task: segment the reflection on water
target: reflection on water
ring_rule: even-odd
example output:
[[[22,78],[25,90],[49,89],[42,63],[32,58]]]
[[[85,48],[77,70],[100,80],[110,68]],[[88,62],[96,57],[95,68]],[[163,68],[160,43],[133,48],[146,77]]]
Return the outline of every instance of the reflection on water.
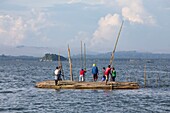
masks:
[[[138,90],[65,90],[43,89],[39,89],[34,87],[36,82],[46,80],[50,80],[54,79],[53,72],[56,66],[57,62],[49,62],[27,61],[0,61],[0,112],[6,113],[25,112],[37,113],[38,112],[63,112],[67,113],[84,112],[100,113],[107,112],[107,113],[120,112],[134,113],[139,112],[144,113],[153,112],[157,112],[166,113],[170,112],[170,90],[169,86],[170,80],[170,65],[169,60],[147,60],[135,59],[132,60],[128,59],[119,59],[114,61],[114,65],[117,71],[117,81],[135,81],[139,83],[141,87],[144,85],[144,66],[146,63],[147,86],[146,88],[142,88]],[[93,63],[96,62],[100,71],[99,78],[100,81],[102,74],[101,68],[108,65],[108,59],[87,59],[87,66],[86,81],[92,81],[91,68]],[[79,59],[73,59],[73,69],[74,79],[77,80],[80,68],[80,63]],[[69,79],[69,67],[68,62],[63,62],[63,66],[65,74],[66,79]]]

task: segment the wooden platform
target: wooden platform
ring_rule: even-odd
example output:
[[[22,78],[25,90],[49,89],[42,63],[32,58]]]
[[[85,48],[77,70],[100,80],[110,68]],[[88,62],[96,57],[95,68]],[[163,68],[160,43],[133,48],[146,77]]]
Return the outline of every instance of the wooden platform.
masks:
[[[45,81],[36,83],[36,86],[34,87],[41,88],[56,89],[99,89],[103,90],[108,89],[106,90],[121,89],[139,89],[139,84],[135,82],[108,82],[106,86],[105,82],[84,82],[68,81],[59,81],[59,85],[55,85],[55,82],[51,80],[47,81]]]

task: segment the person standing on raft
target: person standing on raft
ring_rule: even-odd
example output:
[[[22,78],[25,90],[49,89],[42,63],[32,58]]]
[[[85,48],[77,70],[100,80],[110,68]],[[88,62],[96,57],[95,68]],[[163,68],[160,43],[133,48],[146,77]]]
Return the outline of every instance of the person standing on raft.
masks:
[[[82,69],[80,71],[79,81],[85,81],[85,76],[86,70]]]
[[[105,72],[106,80],[106,86],[109,79],[109,75],[111,75],[111,69],[109,64],[108,67],[107,67]]]
[[[115,81],[116,75],[116,71],[114,67],[112,67],[111,72],[111,81]]]
[[[98,66],[97,68],[96,64],[93,64],[92,70],[93,80],[93,81],[97,81],[98,77]]]
[[[55,76],[55,85],[58,85],[58,81],[61,80],[62,80],[61,77],[61,68],[57,66],[54,72]]]

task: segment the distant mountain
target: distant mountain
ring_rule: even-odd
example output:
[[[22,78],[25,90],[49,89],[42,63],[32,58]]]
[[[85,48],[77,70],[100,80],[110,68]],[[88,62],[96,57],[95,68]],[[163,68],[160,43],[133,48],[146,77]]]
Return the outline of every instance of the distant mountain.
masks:
[[[3,54],[5,54],[6,57],[7,55],[6,59],[8,58],[13,59],[17,58],[28,59],[33,59],[39,57],[39,58],[43,56],[47,53],[54,53],[59,52],[55,49],[57,48],[47,47],[42,47],[30,46],[26,46],[22,45],[14,47],[10,46],[4,46],[0,45],[0,55]],[[133,51],[116,51],[115,56],[115,58],[147,58],[154,59],[163,58],[170,59],[170,54],[166,54],[150,53],[141,52]],[[112,52],[102,53],[93,52],[90,50],[88,51],[87,52],[87,58],[106,58],[110,59]],[[71,52],[72,58],[81,58],[81,55],[76,55],[78,50],[74,50],[72,51]],[[63,52],[61,53],[65,55],[63,56],[67,56],[67,49],[65,48],[63,48],[59,50]],[[1,55],[1,59],[5,59],[4,55],[3,58]],[[12,58],[12,56],[17,56],[19,57],[14,57]],[[34,56],[34,58],[29,57],[31,56]]]
[[[139,58],[143,59],[141,58],[146,59],[157,59],[161,58],[166,59],[170,59],[170,54],[164,54],[152,53],[148,53],[133,51],[118,51],[120,52],[115,52],[115,56],[113,57],[118,58]],[[112,54],[112,52],[107,52],[109,53],[105,53],[94,55],[86,55],[86,58],[106,58],[110,59],[110,58]],[[81,55],[74,55],[73,58],[81,58]]]
[[[37,62],[40,58],[39,57],[27,56],[11,56],[2,54],[1,56],[0,54],[0,61],[4,60],[2,61],[7,60],[37,60]]]

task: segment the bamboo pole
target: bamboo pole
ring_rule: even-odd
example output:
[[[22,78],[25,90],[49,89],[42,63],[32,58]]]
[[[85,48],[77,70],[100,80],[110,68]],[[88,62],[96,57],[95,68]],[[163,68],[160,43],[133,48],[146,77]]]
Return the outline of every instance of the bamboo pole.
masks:
[[[68,46],[68,55],[70,68],[70,80],[73,81],[73,77],[72,68],[72,63],[70,51],[69,44]]]
[[[145,63],[144,70],[144,87],[146,87],[146,65]]]
[[[62,75],[63,77],[63,81],[65,79],[64,76],[64,71],[62,65],[62,63],[60,57],[60,53],[59,51],[58,58],[58,66],[60,66]]]
[[[81,42],[81,68],[83,68],[83,56],[82,53],[83,55],[82,44],[82,40]]]
[[[160,86],[160,77],[158,72],[157,79],[157,86]]]
[[[86,71],[86,46],[84,42],[84,68]]]
[[[60,51],[58,54],[58,66],[62,65],[61,64],[60,59]]]
[[[110,60],[110,64],[111,66],[114,59],[114,54],[116,50],[117,45],[120,35],[123,25],[124,21],[123,20],[118,34],[114,48],[113,53],[112,51],[112,55]]]

